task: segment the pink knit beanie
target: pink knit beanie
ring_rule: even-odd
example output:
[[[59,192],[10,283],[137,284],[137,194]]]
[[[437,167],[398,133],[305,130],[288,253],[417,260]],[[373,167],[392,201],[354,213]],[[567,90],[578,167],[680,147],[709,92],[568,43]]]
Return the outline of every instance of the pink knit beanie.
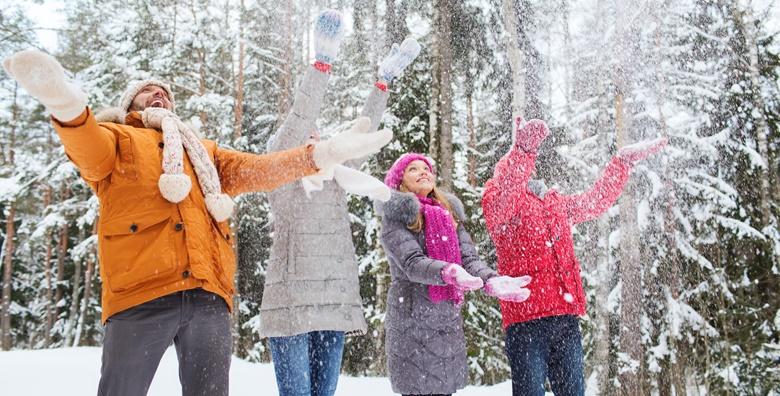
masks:
[[[417,153],[406,153],[397,159],[388,171],[384,180],[384,183],[391,188],[398,189],[402,181],[405,170],[409,163],[416,160],[421,160],[426,163],[433,174],[435,175],[435,169],[433,165],[433,161],[425,155]]]

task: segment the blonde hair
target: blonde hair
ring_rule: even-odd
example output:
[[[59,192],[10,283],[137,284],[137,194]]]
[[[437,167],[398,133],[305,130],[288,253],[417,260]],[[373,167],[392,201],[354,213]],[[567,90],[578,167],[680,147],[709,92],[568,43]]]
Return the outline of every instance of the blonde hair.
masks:
[[[426,196],[438,202],[443,208],[447,210],[455,228],[457,229],[458,225],[458,221],[453,214],[452,206],[443,192],[434,186],[431,192]],[[415,221],[406,227],[417,234],[422,231],[424,223],[424,219],[421,212],[418,211]],[[399,187],[399,191],[404,192],[410,192],[403,183]]]

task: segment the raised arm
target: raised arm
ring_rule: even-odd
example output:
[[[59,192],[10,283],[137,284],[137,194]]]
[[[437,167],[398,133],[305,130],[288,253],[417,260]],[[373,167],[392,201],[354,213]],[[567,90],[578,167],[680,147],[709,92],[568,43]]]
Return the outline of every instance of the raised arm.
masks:
[[[76,166],[85,180],[95,182],[102,180],[109,176],[113,169],[116,161],[117,149],[116,135],[108,128],[98,124],[90,109],[86,109],[82,115],[73,120],[66,122],[61,122],[53,118],[52,123],[64,146],[66,155]]]
[[[563,197],[569,220],[572,224],[576,224],[597,218],[613,205],[622,192],[629,175],[630,169],[629,165],[616,156],[608,164],[598,179],[590,189],[580,194],[572,195]]]
[[[215,163],[224,192],[232,196],[247,192],[268,191],[306,176],[316,173],[318,169],[313,159],[313,145],[305,145],[286,150],[263,154],[253,154],[218,148],[215,155]]]
[[[308,67],[296,91],[292,106],[281,126],[271,138],[268,143],[268,152],[290,149],[303,144],[316,129],[316,120],[320,115],[324,97],[330,76],[331,64],[335,60],[341,40],[344,34],[344,26],[342,16],[337,10],[324,10],[318,17],[314,28],[315,54],[315,62]]]
[[[400,75],[403,71],[419,54],[421,48],[418,42],[413,38],[406,38],[400,45],[396,44],[392,45],[390,52],[381,62],[378,69],[378,78],[371,90],[361,112],[361,117],[368,117],[370,121],[369,133],[377,131],[386,108],[389,96],[388,87],[393,80]],[[359,169],[367,157],[349,161],[346,165],[355,169]]]
[[[41,102],[51,114],[54,127],[63,143],[67,155],[79,169],[83,178],[89,181],[100,181],[111,173],[115,162],[117,141],[114,133],[98,124],[91,112],[86,106],[86,94],[66,79],[64,70],[57,60],[49,55],[37,50],[25,50],[17,53],[3,61],[3,66],[7,73],[14,79],[32,96]]]
[[[665,137],[641,142],[622,148],[619,152],[608,164],[597,181],[589,190],[583,193],[563,197],[569,220],[572,224],[576,224],[597,218],[611,207],[623,191],[631,170],[634,164],[661,150],[667,143]]]
[[[308,67],[301,82],[297,89],[291,109],[280,127],[268,141],[268,152],[284,150],[299,146],[305,142],[316,128],[316,119],[320,114],[325,93],[330,75],[324,68],[320,67],[315,64]]]
[[[544,121],[531,120],[524,124],[522,118],[518,117],[516,121],[515,140],[509,152],[496,164],[493,177],[486,183],[482,200],[483,212],[489,229],[494,229],[512,218],[521,209],[523,196],[527,193],[527,186],[530,179],[535,170],[535,163],[537,155],[537,150],[544,138],[550,133]]]

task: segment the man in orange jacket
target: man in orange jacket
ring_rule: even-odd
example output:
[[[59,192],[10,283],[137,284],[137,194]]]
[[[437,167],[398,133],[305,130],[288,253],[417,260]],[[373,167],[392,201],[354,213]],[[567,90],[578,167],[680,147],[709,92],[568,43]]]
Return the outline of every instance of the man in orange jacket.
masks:
[[[99,395],[145,395],[164,351],[173,341],[177,351],[183,395],[227,395],[232,341],[229,314],[232,309],[233,281],[236,265],[231,234],[227,221],[232,211],[232,196],[251,191],[267,191],[351,159],[361,157],[377,151],[393,138],[390,130],[367,134],[361,129],[368,122],[357,122],[352,129],[329,140],[264,155],[250,154],[219,148],[214,141],[201,140],[176,116],[173,92],[164,82],[153,80],[142,81],[129,87],[107,122],[99,122],[86,105],[86,95],[66,79],[61,65],[51,56],[36,50],[18,52],[2,62],[7,73],[46,107],[67,154],[99,198],[98,248],[102,284],[102,318],[105,328]]]

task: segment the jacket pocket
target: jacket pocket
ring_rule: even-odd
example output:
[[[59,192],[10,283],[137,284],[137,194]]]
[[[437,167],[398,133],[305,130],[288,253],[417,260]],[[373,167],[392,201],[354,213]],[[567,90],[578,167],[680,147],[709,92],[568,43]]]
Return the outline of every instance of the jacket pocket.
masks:
[[[134,154],[133,142],[129,136],[119,136],[118,140],[117,167],[116,172],[123,177],[130,180],[137,180],[138,178],[135,161]]]
[[[140,213],[104,221],[100,225],[100,259],[106,275],[105,282],[113,293],[125,292],[139,288],[146,284],[165,278],[176,271],[176,254],[171,237],[173,226],[171,222],[171,211],[167,209],[163,211]]]
[[[234,292],[234,280],[236,268],[236,259],[234,249],[234,239],[227,221],[218,223],[212,219],[212,229],[216,240],[217,248],[216,267],[215,271],[219,276],[219,280],[224,291],[232,295]]]

